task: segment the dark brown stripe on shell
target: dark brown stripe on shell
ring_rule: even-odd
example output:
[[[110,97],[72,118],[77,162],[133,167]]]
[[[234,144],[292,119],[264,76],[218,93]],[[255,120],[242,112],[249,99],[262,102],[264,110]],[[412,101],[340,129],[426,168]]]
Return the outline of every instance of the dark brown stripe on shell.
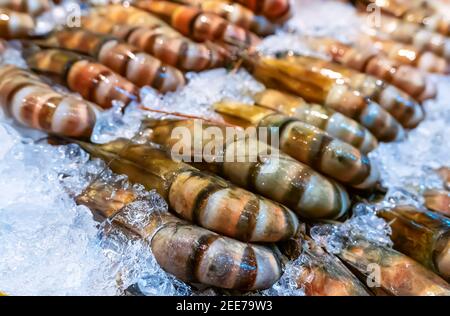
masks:
[[[46,130],[50,130],[51,128],[53,115],[57,106],[61,101],[61,97],[53,97],[48,100],[45,103],[41,109],[39,115],[39,124],[42,129]]]
[[[187,57],[187,54],[189,46],[187,42],[183,41],[180,47],[177,57],[176,67],[179,68],[183,68],[183,64]]]
[[[164,65],[160,65],[157,70],[153,81],[151,84],[151,86],[157,90],[161,90],[161,89],[164,84],[165,78],[167,75],[166,73],[167,69]]]
[[[299,202],[301,198],[304,194],[307,188],[308,182],[312,175],[309,171],[305,168],[298,173],[295,180],[290,182],[289,186],[289,190],[287,191],[283,197],[283,204],[295,210],[299,209]],[[301,178],[301,181],[296,180]]]
[[[192,17],[191,21],[189,23],[189,32],[192,36],[194,33],[195,29],[195,25],[198,18],[202,15],[204,14],[201,11],[199,12],[193,16]]]
[[[211,244],[219,238],[219,235],[213,234],[207,234],[200,237],[197,242],[194,243],[192,250],[191,255],[188,259],[186,265],[187,270],[185,275],[193,282],[199,282],[198,274],[198,270],[200,266],[204,256]]]
[[[259,212],[260,204],[260,200],[255,196],[249,200],[244,207],[242,211],[238,222],[236,231],[237,235],[236,238],[241,240],[250,241],[251,237],[256,226],[257,219]]]
[[[369,159],[366,155],[362,155],[361,158],[361,163],[362,165],[359,172],[351,179],[349,183],[353,185],[357,185],[362,183],[366,180],[368,175],[370,175],[371,167],[371,163]]]
[[[315,169],[319,170],[321,169],[322,159],[329,144],[334,141],[334,138],[328,135],[323,135],[320,140],[320,144],[318,148],[314,148],[317,150],[312,150],[310,151],[308,159],[310,163]]]
[[[191,197],[196,200],[193,204],[193,208],[190,213],[192,214],[192,221],[197,224],[199,224],[201,213],[206,203],[211,195],[217,191],[225,189],[225,187],[219,183],[211,182],[206,186],[194,197]],[[197,172],[191,171],[190,173],[189,180],[193,177],[200,178],[206,178],[201,172]]]
[[[254,286],[257,276],[258,269],[256,257],[254,250],[249,244],[245,249],[243,255],[241,259],[240,268],[235,281],[234,288],[238,289],[247,290],[251,289]]]

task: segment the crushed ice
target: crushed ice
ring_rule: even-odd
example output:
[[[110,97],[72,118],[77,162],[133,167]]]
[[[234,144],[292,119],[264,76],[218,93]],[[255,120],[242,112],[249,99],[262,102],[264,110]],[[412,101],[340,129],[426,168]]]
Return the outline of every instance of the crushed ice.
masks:
[[[188,84],[177,91],[161,95],[148,86],[141,89],[141,96],[142,104],[133,104],[127,107],[125,114],[121,115],[119,106],[104,112],[97,123],[91,141],[98,143],[104,143],[120,137],[132,138],[139,128],[141,119],[146,116],[157,117],[167,116],[171,114],[181,114],[213,120],[221,122],[221,118],[211,108],[212,104],[224,100],[240,101],[246,103],[253,103],[252,95],[263,90],[263,85],[258,82],[246,71],[242,69],[235,72],[230,72],[222,68],[196,73],[188,73],[187,76],[189,80]]]
[[[143,284],[141,290],[149,294],[166,295],[189,294],[189,287],[165,273],[157,264],[148,246],[139,241],[127,240],[99,234],[101,227],[93,218],[92,213],[85,207],[76,205],[73,197],[81,193],[93,178],[105,170],[105,164],[98,160],[89,160],[89,156],[76,145],[53,146],[43,143],[37,143],[22,137],[9,125],[3,122],[0,126],[0,139],[2,146],[0,153],[0,237],[0,251],[2,258],[0,265],[0,283],[4,292],[17,295],[119,295],[118,288],[125,288],[135,283]],[[156,193],[148,193],[146,207],[147,212],[153,207],[160,209],[168,207]],[[129,213],[135,216],[142,205],[130,205]]]

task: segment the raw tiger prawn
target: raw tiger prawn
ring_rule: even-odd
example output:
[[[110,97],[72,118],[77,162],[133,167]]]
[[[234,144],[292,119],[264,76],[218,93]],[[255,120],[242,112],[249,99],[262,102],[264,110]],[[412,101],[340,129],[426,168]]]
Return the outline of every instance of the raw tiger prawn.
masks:
[[[267,86],[271,88],[275,88],[291,92],[303,98],[309,102],[322,104],[358,121],[370,131],[381,141],[391,141],[404,137],[404,132],[400,124],[385,110],[376,103],[363,97],[360,93],[356,91],[347,85],[330,78],[323,74],[309,71],[304,67],[296,65],[291,62],[284,60],[270,57],[252,56],[252,58],[246,56],[246,66],[255,77]]]
[[[274,242],[291,238],[296,235],[299,227],[299,222],[295,214],[286,207],[233,185],[217,176],[203,173],[196,168],[181,162],[176,162],[165,152],[152,146],[141,144],[135,144],[127,139],[121,139],[104,145],[96,145],[85,143],[80,143],[82,147],[92,155],[105,160],[113,171],[119,174],[126,174],[132,182],[143,184],[148,189],[154,189],[168,202],[170,209],[174,210],[180,217],[216,232],[239,240],[251,242]]]
[[[326,175],[346,184],[357,188],[364,189],[372,188],[377,184],[379,177],[377,168],[371,164],[370,160],[358,150],[352,146],[346,143],[332,137],[325,132],[313,126],[291,117],[286,116],[265,108],[253,105],[248,105],[230,102],[222,102],[214,105],[214,109],[221,114],[236,118],[248,124],[262,128],[268,129],[269,133],[278,132],[280,150],[301,162],[306,164]]]
[[[119,229],[132,238],[136,236],[148,243],[157,262],[165,271],[186,282],[201,283],[226,289],[249,290],[259,290],[271,287],[281,276],[282,268],[278,255],[269,247],[244,243],[215,233],[182,220],[163,210],[155,210],[148,201],[149,197],[137,192],[131,186],[124,188],[122,184],[111,183],[98,180],[89,185],[76,199],[78,204],[87,206],[97,216],[109,219],[114,227]],[[138,210],[141,216],[139,221],[132,220],[130,214]]]
[[[201,71],[207,69],[220,67],[225,64],[226,54],[223,50],[213,46],[199,43],[195,43],[180,34],[177,37],[166,33],[166,28],[157,25],[151,26],[128,25],[126,21],[123,22],[119,19],[114,19],[114,11],[107,11],[104,17],[95,14],[82,18],[82,27],[90,31],[107,35],[114,35],[141,50],[154,56],[164,62],[183,70]]]
[[[403,206],[393,208],[380,210],[377,214],[389,222],[392,230],[392,239],[394,243],[394,248],[419,262],[428,268],[435,272],[448,281],[450,280],[450,219],[438,214],[428,211],[419,210],[413,207]]]
[[[181,119],[147,120],[144,124],[143,134],[147,141],[161,145],[169,152],[178,152],[179,147],[186,151],[182,155],[189,158],[192,164],[200,169],[219,174],[236,185],[247,189],[287,206],[294,211],[301,217],[315,220],[326,219],[339,219],[345,216],[349,205],[349,199],[345,189],[338,184],[322,176],[307,166],[278,151],[274,148],[256,139],[251,139],[249,134],[228,133],[225,126],[203,122],[200,126],[198,120]],[[216,147],[212,153],[213,157],[206,159],[204,155],[212,142],[218,143]],[[222,137],[217,137],[209,132],[213,129],[219,130]],[[182,130],[190,137],[178,137],[178,131]],[[198,152],[202,153],[202,159],[193,159]],[[195,136],[200,134],[203,138],[199,139]],[[196,146],[200,147],[200,151],[196,150]]]
[[[30,68],[38,72],[55,77],[73,91],[79,93],[85,99],[93,102],[99,105],[103,108],[108,108],[112,107],[114,101],[120,101],[126,106],[132,101],[137,101],[139,98],[139,88],[124,78],[117,74],[107,67],[103,65],[75,53],[57,49],[46,49],[27,54],[26,60]]]
[[[226,19],[232,23],[253,32],[258,35],[263,36],[272,35],[275,31],[276,25],[265,17],[261,15],[257,15],[248,8],[240,4],[225,0],[175,0],[172,2],[178,2],[193,6],[199,7],[202,11],[216,14]]]
[[[256,46],[261,40],[254,34],[242,28],[231,23],[219,16],[208,12],[204,12],[196,7],[192,7],[166,1],[160,1],[146,0],[134,3],[135,6],[158,16],[169,23],[171,26],[184,35],[200,42],[211,41],[229,45],[247,48]]]
[[[328,253],[322,248],[317,245],[309,236],[302,234],[300,239],[292,239],[286,242],[280,243],[280,251],[291,260],[296,260],[291,263],[298,269],[294,275],[294,281],[298,288],[304,290],[306,296],[369,296],[368,290],[365,287],[348,269],[336,256]]]
[[[139,87],[147,85],[152,87],[161,92],[173,91],[185,84],[185,79],[182,73],[177,69],[171,66],[164,64],[160,60],[142,52],[137,48],[121,41],[115,37],[105,36],[80,29],[65,29],[53,33],[45,39],[35,41],[39,46],[53,48],[60,48],[88,55],[117,73],[121,75]]]
[[[404,92],[376,78],[318,58],[289,54],[288,52],[279,58],[303,68],[305,72],[312,74],[319,74],[337,82],[343,82],[351,88],[361,93],[362,96],[370,99],[378,103],[406,128],[412,128],[417,126],[424,118],[424,112],[421,106],[417,102]]]
[[[94,126],[98,113],[102,110],[92,103],[59,93],[46,84],[37,76],[29,72],[14,66],[7,65],[0,67],[0,104],[7,115],[12,117],[25,126],[64,136],[73,137],[89,137]]]
[[[389,56],[370,43],[360,46],[353,47],[329,38],[309,38],[304,40],[313,48],[330,56],[333,61],[355,70],[372,75],[396,86],[406,92],[414,98],[420,101],[436,97],[437,92],[436,85],[427,78],[427,76],[417,69],[411,66],[402,64]],[[437,56],[432,53],[426,52],[425,55],[429,56],[426,63],[421,62],[417,66],[425,71],[436,72],[444,71],[447,66],[447,62],[443,59]],[[444,62],[443,67],[442,65],[439,61]]]
[[[33,34],[36,24],[33,17],[26,13],[22,13],[13,11],[0,7],[0,38],[9,40],[10,39],[26,38],[31,36]]]

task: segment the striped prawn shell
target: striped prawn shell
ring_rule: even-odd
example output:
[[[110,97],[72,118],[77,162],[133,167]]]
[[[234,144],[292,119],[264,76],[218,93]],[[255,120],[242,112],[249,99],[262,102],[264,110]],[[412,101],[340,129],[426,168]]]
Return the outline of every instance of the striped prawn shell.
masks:
[[[135,5],[140,8],[161,17],[169,22],[171,26],[184,35],[200,42],[209,41],[218,41],[229,44],[247,47],[251,47],[256,45],[261,41],[256,35],[242,28],[231,23],[219,16],[208,12],[204,12],[197,8],[182,5],[165,1],[138,1]]]
[[[394,85],[406,92],[414,98],[420,101],[434,97],[436,93],[436,89],[431,81],[419,70],[411,66],[402,64],[377,49],[370,43],[365,44],[357,47],[352,47],[333,40],[321,40],[315,44],[318,49],[324,51],[331,57],[333,61],[355,70],[369,74]],[[439,58],[446,63],[444,59]]]
[[[0,8],[0,38],[7,39],[7,40],[11,39],[24,38],[29,37],[33,32],[36,26],[35,22],[32,16],[26,13],[22,13],[9,10],[8,9]]]
[[[10,9],[14,11],[27,13],[33,16],[36,16],[46,11],[50,10],[51,6],[51,2],[48,0],[0,0],[0,7]]]
[[[192,0],[183,0],[183,3],[201,8],[205,12],[209,12],[214,13],[243,28],[251,31],[261,36],[265,36],[275,33],[276,25],[265,17],[261,15],[255,15],[255,13],[249,9],[237,3],[232,3],[226,0],[208,0],[204,1]]]
[[[252,145],[247,137],[231,136],[224,139],[222,149],[217,151],[215,160],[193,164],[201,169],[219,173],[234,184],[240,187],[245,188],[287,206],[303,218],[314,219],[337,219],[343,217],[349,206],[349,199],[345,190],[338,184],[322,176],[307,166],[278,151],[265,143],[259,141],[254,148],[255,152],[250,153],[247,149]],[[146,133],[149,141],[162,145],[168,150],[172,150],[179,141],[172,133],[177,128],[186,128],[194,136],[195,130],[195,120],[176,120],[172,121],[160,121],[150,127],[150,131]],[[195,148],[190,146],[194,143],[192,138],[190,144],[186,144],[191,158],[195,153]],[[202,152],[204,152],[211,139],[205,136],[202,142]],[[219,128],[215,125],[202,124],[205,129],[210,127]],[[257,154],[258,159],[251,159],[250,154]],[[224,133],[226,129],[221,129]]]
[[[333,110],[317,104],[310,104],[306,102],[301,98],[277,90],[267,89],[253,96],[257,104],[271,109],[292,117],[299,119],[299,120],[314,126],[328,133],[332,136],[352,145],[363,153],[368,153],[377,147],[378,143],[376,138],[367,129],[357,122]]]
[[[27,63],[33,70],[47,74],[53,74],[62,79],[72,91],[77,92],[85,99],[93,102],[99,105],[103,108],[108,108],[112,107],[113,101],[121,101],[125,106],[133,100],[138,99],[139,91],[138,87],[126,79],[115,73],[107,67],[101,64],[89,60],[78,54],[57,49],[48,49],[35,52],[27,57]]]
[[[180,34],[179,36],[169,36],[164,32],[165,30],[158,27],[138,26],[131,26],[123,24],[118,24],[111,20],[96,16],[91,16],[83,19],[83,28],[95,32],[105,34],[112,34],[143,51],[152,55],[164,62],[180,69],[198,71],[223,66],[225,61],[225,54],[217,49],[205,45],[200,43],[194,43]]]
[[[359,242],[345,247],[339,255],[342,260],[364,275],[368,275],[368,271],[372,271],[371,266],[375,265],[378,267],[380,274],[378,279],[381,289],[392,295],[407,296],[450,296],[450,287],[447,282],[412,259],[395,250],[386,247],[373,245],[367,242]]]
[[[227,289],[248,290],[258,290],[270,288],[280,277],[282,273],[282,266],[276,254],[270,248],[263,246],[243,243],[217,234],[205,229],[191,225],[186,222],[176,219],[169,214],[164,214],[160,216],[161,223],[153,236],[149,239],[152,251],[157,261],[163,269],[184,281],[194,283],[200,283]]]
[[[325,174],[343,183],[362,189],[372,188],[378,182],[379,178],[378,170],[371,163],[368,157],[352,146],[346,143],[334,138],[325,132],[313,126],[281,114],[273,114],[266,117],[260,121],[259,126],[267,128],[271,131],[279,132],[280,148],[283,152]]]
[[[76,200],[78,204],[85,205],[96,215],[110,219],[113,225],[124,229],[141,238],[149,243],[156,260],[163,269],[183,281],[206,284],[223,288],[242,290],[251,290],[264,289],[273,285],[281,275],[282,269],[281,264],[273,250],[266,247],[248,244],[222,236],[179,219],[167,212],[145,208],[147,204],[133,189],[121,186],[117,188],[114,184],[93,182]],[[129,210],[136,201],[147,215],[140,221],[133,221],[128,214]]]
[[[445,36],[426,29],[414,23],[407,22],[394,18],[386,16],[382,16],[383,22],[381,25],[380,31],[388,35],[392,40],[399,41],[403,43],[411,44],[421,51],[430,51],[444,58],[448,61],[450,61],[450,39]]]
[[[392,232],[391,238],[394,243],[394,248],[399,251],[417,261],[435,272],[448,281],[450,280],[450,220],[446,217],[433,212],[416,209],[413,207],[402,206],[391,209],[383,209],[377,212],[377,215],[389,222]]]
[[[280,251],[290,259],[296,259],[301,255],[303,260],[293,265],[301,267],[299,273],[291,276],[298,288],[304,290],[306,296],[369,296],[368,290],[364,286],[352,272],[334,255],[327,252],[313,241],[309,236],[302,234],[301,239],[292,239],[280,245]]]
[[[384,109],[378,104],[372,101],[363,98],[347,85],[339,84],[334,84],[328,92],[328,93],[324,103],[327,106],[345,115],[357,120],[370,131],[380,141],[385,141],[387,142],[404,138],[404,132],[402,126]]]
[[[400,90],[394,86],[386,83],[374,77],[359,73],[355,73],[349,76],[349,86],[354,89],[361,92],[365,96],[370,98],[379,104],[399,122],[404,128],[414,128],[424,119],[425,115],[424,111],[420,104],[419,104],[405,92]]]
[[[149,189],[159,189],[159,193],[168,201],[169,205],[180,217],[212,231],[244,241],[255,242],[274,242],[291,238],[298,232],[299,222],[295,214],[284,206],[237,187],[217,176],[203,173],[197,169],[183,163],[174,161],[162,151],[145,145],[135,145],[125,140],[120,140],[100,146],[101,150],[117,156],[132,163],[121,169],[122,162],[118,161],[111,163],[112,170],[118,173],[126,173],[131,181],[141,183]],[[113,161],[106,154],[96,154],[98,150],[86,147],[87,150],[96,155],[109,161]],[[156,174],[152,181],[148,181],[146,173]]]
[[[426,51],[422,51],[411,45],[406,44],[390,40],[383,40],[373,37],[364,37],[357,42],[357,45],[373,47],[375,51],[385,53],[390,58],[402,64],[412,66],[428,72],[439,73],[448,73],[450,70],[449,62],[444,58],[437,55],[432,52]]]
[[[183,210],[179,215],[183,218],[229,237],[233,237],[239,240],[255,242],[274,242],[287,239],[295,235],[299,223],[294,214],[285,207],[237,187],[233,186],[217,177],[206,176],[201,172],[193,170],[179,173],[170,186],[169,195],[169,203],[174,209]]]
[[[72,50],[91,56],[101,63],[120,75],[124,77],[139,87],[148,85],[161,92],[173,91],[185,84],[185,80],[183,74],[177,69],[171,66],[164,64],[160,60],[140,51],[138,48],[123,42],[118,39],[100,35],[84,30],[76,29],[58,31],[50,37],[44,45]]]
[[[21,69],[11,66],[3,66],[0,70],[0,102],[6,113],[25,126],[64,136],[75,137],[88,137],[93,129],[99,109],[94,105],[85,101],[69,96],[66,96],[56,92],[37,77]]]
[[[343,114],[348,117],[356,120],[369,130],[379,141],[391,141],[402,138],[404,134],[403,128],[389,113],[376,103],[361,96],[361,93],[353,89],[346,84],[333,80],[319,72],[314,72],[286,60],[266,57],[263,57],[251,62],[251,69],[254,76],[268,87],[288,91],[305,99],[305,101],[322,104]]]
[[[413,99],[409,95],[395,87],[384,82],[372,76],[349,69],[333,63],[316,58],[300,56],[286,56],[286,60],[303,66],[312,72],[319,72],[326,75],[333,80],[344,80],[349,87],[361,93],[361,95],[371,99],[379,104],[399,122],[406,128],[411,128],[417,126],[424,118],[424,112],[421,106]]]
[[[234,2],[239,3],[244,6],[248,8],[257,14],[260,14],[266,17],[270,20],[279,23],[283,22],[290,18],[292,14],[291,9],[290,0],[231,0]]]

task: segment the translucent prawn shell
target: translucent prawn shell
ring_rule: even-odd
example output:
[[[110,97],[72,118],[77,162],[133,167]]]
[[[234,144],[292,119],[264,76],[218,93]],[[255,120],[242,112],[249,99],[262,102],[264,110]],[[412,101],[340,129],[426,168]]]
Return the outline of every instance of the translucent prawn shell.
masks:
[[[368,153],[378,146],[378,142],[371,132],[355,121],[333,110],[317,104],[309,104],[302,98],[276,90],[271,89],[267,89],[253,96],[256,104],[272,109],[317,127],[327,132],[331,135],[354,146],[364,153]]]
[[[393,86],[386,83],[376,78],[341,66],[336,64],[313,57],[297,55],[288,55],[282,58],[289,62],[300,65],[313,73],[319,73],[337,82],[342,80],[351,88],[361,93],[362,96],[367,97],[378,103],[406,128],[416,127],[424,118],[425,114],[421,106],[413,99],[409,95]]]
[[[234,133],[228,133],[226,127],[220,125],[203,122],[201,127],[193,120],[179,120],[147,121],[145,125],[147,140],[162,145],[171,152],[180,142],[184,143],[187,150],[184,154],[191,159],[193,165],[201,169],[219,173],[236,185],[246,188],[287,206],[303,218],[316,219],[336,219],[342,217],[346,212],[349,206],[349,198],[344,188],[335,182],[322,176],[307,166],[293,159],[264,143],[251,141],[242,129],[243,134],[234,134],[235,130],[229,127]],[[212,155],[206,159],[198,156],[199,160],[194,159],[198,153],[205,153],[209,145],[220,143]],[[179,139],[180,134],[173,132],[180,128],[187,131],[188,138]],[[212,129],[219,130],[224,137],[219,140],[211,133]],[[203,132],[203,138],[195,140],[195,135]]]
[[[309,102],[322,104],[358,121],[371,132],[378,140],[385,141],[391,141],[403,138],[404,134],[402,126],[384,109],[376,103],[363,97],[360,92],[356,91],[343,82],[333,80],[322,74],[309,71],[303,67],[284,60],[267,57],[260,57],[253,60],[247,60],[249,67],[255,77],[269,87],[288,91],[297,95]]]
[[[284,206],[232,185],[221,178],[201,172],[197,169],[183,163],[174,161],[163,151],[150,146],[139,144],[133,144],[123,139],[118,140],[101,146],[86,144],[81,145],[92,154],[106,160],[114,172],[127,174],[131,181],[143,184],[148,189],[154,189],[168,201],[170,208],[183,218],[218,233],[247,242],[274,242],[291,238],[297,233],[299,222],[295,214]]]
[[[450,219],[433,212],[419,210],[412,207],[403,206],[395,208],[379,210],[378,215],[390,222],[392,230],[392,239],[394,242],[394,247],[398,250],[421,263],[426,267],[434,271],[446,280],[450,280]]]
[[[404,296],[450,296],[450,288],[449,284],[437,275],[410,258],[395,250],[383,246],[379,246],[363,241],[350,245],[346,246],[339,255],[340,258],[360,272],[362,275],[367,276],[375,264],[379,273],[379,277],[375,281],[382,290],[393,295]]]
[[[373,165],[367,157],[354,147],[333,137],[316,127],[298,120],[262,107],[232,102],[221,102],[214,105],[214,109],[221,114],[235,118],[239,120],[248,122],[258,128],[267,130],[269,137],[265,141],[272,145],[274,139],[276,140],[280,150],[297,160],[308,165],[326,175],[343,183],[362,189],[372,188],[378,181],[379,177],[378,169]]]

